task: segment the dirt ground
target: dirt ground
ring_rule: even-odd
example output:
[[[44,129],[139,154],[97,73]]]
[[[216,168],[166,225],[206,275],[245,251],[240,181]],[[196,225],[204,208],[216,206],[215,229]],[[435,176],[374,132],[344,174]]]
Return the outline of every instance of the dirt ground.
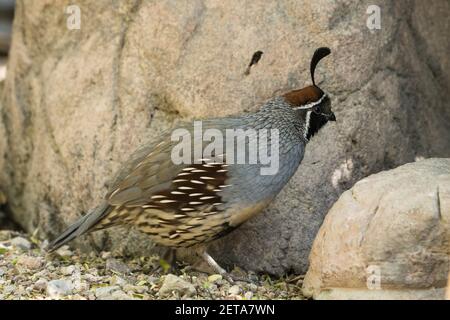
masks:
[[[231,283],[219,275],[210,275],[194,271],[188,271],[188,267],[182,267],[179,274],[164,273],[166,265],[158,256],[129,258],[113,256],[110,252],[93,253],[84,255],[72,250],[66,246],[49,256],[42,248],[44,244],[37,239],[17,231],[3,230],[0,233],[0,300],[19,299],[78,299],[82,300],[111,299],[119,300],[126,299],[232,299],[236,300],[273,299],[304,299],[301,293],[303,276],[292,276],[281,279],[275,279],[265,275],[258,275],[235,269],[232,273],[249,280],[248,282],[238,281]]]

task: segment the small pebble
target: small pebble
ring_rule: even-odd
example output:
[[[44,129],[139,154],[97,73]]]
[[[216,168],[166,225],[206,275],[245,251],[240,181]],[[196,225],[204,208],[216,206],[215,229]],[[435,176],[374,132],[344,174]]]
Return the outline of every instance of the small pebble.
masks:
[[[101,279],[100,277],[89,273],[88,273],[83,276],[83,278],[87,281],[93,283],[99,282]]]
[[[253,293],[250,291],[249,291],[244,294],[244,298],[247,300],[251,300],[253,297]]]
[[[16,291],[16,286],[12,285],[7,285],[9,286],[5,286],[3,289],[3,293],[7,295],[12,293]]]
[[[147,288],[143,286],[138,286],[127,284],[126,283],[123,287],[124,291],[129,292],[131,292],[141,294],[145,292]]]
[[[101,258],[105,260],[111,257],[111,252],[107,252],[103,251],[102,253],[101,251]]]
[[[19,257],[17,260],[17,265],[24,267],[28,269],[34,270],[40,268],[43,263],[42,264],[42,259],[37,257],[33,257],[24,255],[23,256],[19,256]]]
[[[256,284],[252,283],[251,282],[248,286],[249,290],[253,291],[253,292],[257,291],[258,287]]]
[[[17,248],[19,248],[25,251],[27,251],[31,249],[31,243],[26,239],[22,237],[16,237],[10,240],[11,244],[11,245]]]
[[[127,281],[119,276],[115,275],[111,277],[109,281],[110,284],[113,285],[123,286],[127,284]]]
[[[40,245],[38,245],[41,250],[44,251],[45,251],[45,250],[47,247],[49,243],[50,242],[46,239],[40,243],[38,244]]]
[[[222,280],[222,275],[218,274],[212,274],[214,275],[210,275],[208,278],[208,281],[212,283],[216,282],[217,281]]]
[[[75,272],[75,268],[76,269],[74,265],[69,265],[71,266],[63,267],[61,268],[60,271],[62,274],[68,276],[66,275],[71,275]]]
[[[194,286],[190,283],[179,277],[172,274],[167,274],[162,285],[159,291],[159,295],[162,297],[173,295],[173,292],[177,292],[184,297],[190,297],[196,294],[196,290]]]
[[[235,285],[231,286],[228,290],[228,294],[233,295],[238,295],[240,292],[240,287],[238,285]]]
[[[95,295],[98,299],[102,299],[107,300],[111,299],[111,296],[113,292],[118,290],[121,288],[118,286],[106,286],[104,287],[100,287],[95,289]]]
[[[85,282],[84,282],[79,279],[75,279],[73,282],[73,289],[78,292],[85,292],[85,291],[89,290],[89,285]]]
[[[73,255],[73,252],[71,251],[67,245],[62,246],[62,247],[55,251],[55,253],[61,257],[69,257]]]
[[[159,278],[154,276],[150,276],[147,278],[147,282],[150,284],[154,284],[158,282],[159,280]]]
[[[111,258],[106,261],[106,269],[120,274],[129,274],[131,273],[130,269],[126,264],[119,260],[112,258]]]
[[[114,291],[111,295],[112,300],[134,300],[135,298],[126,294],[126,293],[120,290],[116,291]]]
[[[50,297],[51,298],[57,298],[59,297],[66,296],[72,293],[73,286],[71,282],[71,281],[59,279],[60,280],[53,280],[47,283],[47,293]]]
[[[33,287],[37,290],[40,291],[45,291],[47,287],[48,281],[42,278],[40,278],[40,279],[36,281]]]

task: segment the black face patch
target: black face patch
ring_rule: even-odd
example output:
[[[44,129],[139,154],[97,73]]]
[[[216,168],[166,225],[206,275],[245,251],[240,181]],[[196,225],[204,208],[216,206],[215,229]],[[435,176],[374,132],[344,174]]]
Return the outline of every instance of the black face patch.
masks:
[[[309,125],[307,133],[306,138],[308,141],[312,137],[328,122],[328,117],[325,115],[320,113],[312,112],[311,112],[309,121]]]
[[[313,136],[329,121],[335,121],[336,119],[331,109],[331,102],[328,96],[325,96],[322,102],[311,109],[309,120],[308,129],[306,136],[308,140]]]

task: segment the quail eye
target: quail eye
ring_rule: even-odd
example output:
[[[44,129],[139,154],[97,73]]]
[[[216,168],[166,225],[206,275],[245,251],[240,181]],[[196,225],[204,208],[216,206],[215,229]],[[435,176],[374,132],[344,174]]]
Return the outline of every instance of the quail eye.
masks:
[[[316,106],[315,106],[313,110],[314,113],[320,114],[322,111],[320,105]]]

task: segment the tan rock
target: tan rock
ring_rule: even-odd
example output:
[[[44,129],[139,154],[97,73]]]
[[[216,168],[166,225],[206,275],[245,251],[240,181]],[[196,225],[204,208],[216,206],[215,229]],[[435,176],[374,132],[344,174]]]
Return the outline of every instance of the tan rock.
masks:
[[[310,257],[310,267],[305,278],[303,287],[305,295],[320,299],[396,299],[443,299],[450,267],[450,159],[429,159],[401,166],[395,169],[375,174],[356,183],[354,187],[343,194],[330,210],[314,242]]]
[[[316,47],[327,45],[332,49],[332,55],[321,62],[316,75],[319,85],[330,93],[338,122],[328,126],[308,144],[304,159],[297,173],[268,210],[214,246],[212,254],[221,264],[281,275],[288,271],[305,273],[311,245],[327,211],[341,193],[362,177],[386,168],[413,161],[416,156],[450,156],[448,93],[450,89],[450,45],[445,24],[448,19],[449,1],[376,1],[382,9],[382,29],[371,31],[366,26],[368,1],[352,1],[260,0],[243,3],[237,0],[147,1],[77,1],[81,14],[81,30],[69,30],[66,26],[65,2],[52,0],[29,1],[18,0],[8,67],[0,109],[0,185],[6,194],[14,220],[31,233],[38,227],[41,239],[52,239],[68,225],[98,203],[105,193],[108,180],[133,150],[180,120],[219,116],[256,110],[261,102],[277,93],[311,84],[308,61]],[[147,237],[121,229],[112,229],[71,243],[87,251],[92,249],[92,238],[98,249],[143,255],[152,247]],[[247,77],[244,72],[253,53],[261,49],[265,54]]]

